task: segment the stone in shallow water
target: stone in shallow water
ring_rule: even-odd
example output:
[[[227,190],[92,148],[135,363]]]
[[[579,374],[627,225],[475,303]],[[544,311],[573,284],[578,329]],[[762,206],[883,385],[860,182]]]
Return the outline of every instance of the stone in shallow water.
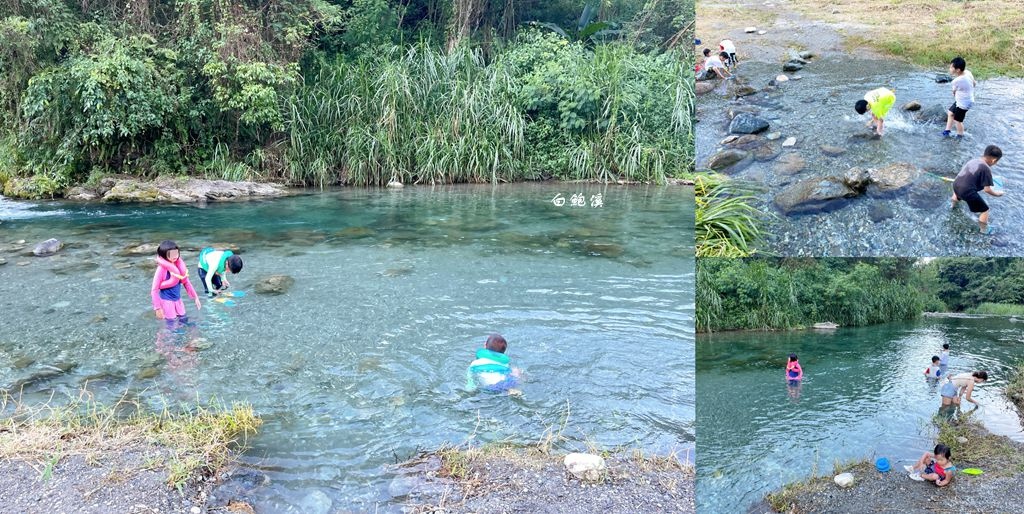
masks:
[[[753,134],[762,132],[768,129],[770,125],[768,121],[748,113],[740,113],[731,121],[729,128],[729,132],[735,134]]]
[[[921,110],[922,106],[919,102],[915,100],[907,103],[902,106],[902,110],[907,111],[917,111]]]
[[[774,198],[775,205],[785,214],[795,214],[819,212],[833,210],[844,205],[844,200],[858,195],[857,191],[853,190],[843,183],[841,179],[833,177],[814,178],[801,181],[789,186]]]
[[[272,275],[261,280],[255,287],[255,292],[260,294],[273,295],[280,295],[286,293],[294,284],[294,279],[286,275]]]
[[[829,145],[821,145],[820,148],[823,153],[828,156],[832,157],[841,155],[845,153],[846,149],[841,147]]]
[[[114,254],[118,256],[155,256],[159,245],[158,243],[143,243],[141,244],[133,244],[127,246]]]
[[[775,172],[785,175],[793,175],[798,173],[804,169],[806,165],[804,158],[797,153],[793,152],[788,152],[783,154],[775,164]]]
[[[885,204],[876,203],[869,207],[869,217],[873,222],[877,223],[893,218],[895,214],[892,208]]]
[[[922,173],[920,169],[908,163],[897,163],[882,168],[869,170],[873,191],[884,193],[892,193],[900,191],[910,186],[919,179]]]
[[[316,489],[300,501],[299,506],[302,512],[310,514],[328,514],[333,506],[333,502],[327,494],[322,491]]]
[[[727,149],[717,154],[710,159],[707,165],[708,168],[723,173],[737,172],[749,165],[752,156],[750,152],[738,149]]]
[[[45,241],[38,243],[34,248],[32,253],[36,256],[42,257],[54,255],[64,247],[64,243],[54,237]]]
[[[15,369],[22,369],[27,367],[35,363],[35,359],[28,356],[22,356],[14,361],[12,364]]]
[[[160,373],[159,369],[155,367],[150,367],[139,370],[135,376],[138,379],[143,380],[153,378],[159,375]]]
[[[625,249],[620,245],[612,243],[586,242],[583,246],[583,250],[590,255],[613,258],[622,256],[625,252]]]

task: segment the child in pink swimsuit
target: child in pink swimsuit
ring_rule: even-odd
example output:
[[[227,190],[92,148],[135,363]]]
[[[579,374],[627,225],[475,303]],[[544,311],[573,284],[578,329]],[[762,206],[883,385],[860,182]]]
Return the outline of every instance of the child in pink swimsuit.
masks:
[[[157,251],[157,268],[152,282],[151,295],[154,309],[157,317],[166,320],[169,324],[176,319],[184,323],[188,321],[181,296],[181,287],[183,284],[190,298],[194,299],[197,310],[202,308],[197,294],[189,281],[187,267],[180,257],[180,250],[175,242],[167,240],[161,243]]]

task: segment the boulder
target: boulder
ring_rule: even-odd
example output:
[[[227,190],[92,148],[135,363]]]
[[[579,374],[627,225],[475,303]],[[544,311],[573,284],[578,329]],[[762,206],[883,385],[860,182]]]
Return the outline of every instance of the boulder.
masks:
[[[950,83],[953,79],[951,75],[946,73],[940,73],[935,76],[935,83]]]
[[[750,164],[752,156],[750,152],[739,149],[726,149],[712,157],[708,162],[707,167],[718,172],[723,173],[736,172],[741,170]]]
[[[598,455],[579,453],[571,453],[566,455],[563,461],[564,465],[568,472],[578,479],[590,481],[599,481],[606,467],[604,459]]]
[[[248,182],[235,182],[220,180],[209,180],[190,178],[178,178],[162,177],[152,181],[144,181],[134,178],[117,178],[101,200],[105,202],[134,202],[147,203],[156,202],[179,203],[199,203],[209,201],[221,201],[254,198],[282,197],[290,194],[283,186],[276,184]]]
[[[294,284],[294,279],[286,275],[272,275],[261,280],[255,287],[255,292],[260,294],[273,295],[278,295],[286,293]]]
[[[844,488],[848,488],[854,486],[854,477],[852,473],[847,472],[839,474],[834,477],[834,481],[839,487]]]
[[[752,134],[762,132],[768,129],[770,125],[767,121],[763,119],[748,113],[739,113],[732,121],[729,126],[729,132],[735,134]]]
[[[922,106],[919,102],[915,100],[907,103],[902,106],[902,110],[907,111],[915,112],[921,110]]]
[[[905,163],[897,163],[882,168],[869,170],[869,173],[872,189],[881,193],[892,193],[901,191],[910,186],[920,178],[922,174],[922,170],[912,165]]]
[[[32,251],[33,255],[41,257],[46,256],[52,256],[62,249],[64,245],[59,239],[52,238],[37,244]]]
[[[789,186],[776,196],[774,200],[775,205],[785,214],[795,214],[819,212],[833,210],[842,206],[844,199],[857,196],[858,192],[845,185],[840,178],[833,177],[814,178],[801,181]]]
[[[738,98],[753,95],[757,93],[757,89],[751,86],[744,84],[737,84],[729,86],[729,95]]]

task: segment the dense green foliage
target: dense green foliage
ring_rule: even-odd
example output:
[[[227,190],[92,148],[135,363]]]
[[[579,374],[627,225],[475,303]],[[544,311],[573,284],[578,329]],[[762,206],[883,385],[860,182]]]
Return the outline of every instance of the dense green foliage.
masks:
[[[694,4],[688,0],[607,0],[590,5],[586,37],[573,42],[538,24],[575,27],[586,4],[582,1],[520,2],[489,0],[127,0],[0,0],[0,168],[0,186],[13,176],[5,190],[39,197],[105,173],[201,175],[214,178],[280,180],[296,184],[381,184],[396,178],[408,182],[502,181],[545,178],[659,181],[692,169],[691,118],[693,99],[689,54],[678,47],[689,40]]]
[[[856,259],[852,258],[796,259],[754,258],[746,259],[698,259],[697,274],[697,325],[699,331],[746,329],[772,330],[808,326],[817,322],[830,321],[846,326],[865,325],[913,318],[926,311],[938,312],[949,311],[996,315],[1024,315],[1024,259],[994,258],[941,258],[924,261],[895,258]]]
[[[913,318],[919,315],[930,301],[918,286],[921,276],[913,259],[783,259],[771,258],[727,259],[706,258],[698,260],[697,293],[697,329],[701,332],[743,329],[767,330],[795,328],[821,322],[833,322],[843,326],[858,326]]]

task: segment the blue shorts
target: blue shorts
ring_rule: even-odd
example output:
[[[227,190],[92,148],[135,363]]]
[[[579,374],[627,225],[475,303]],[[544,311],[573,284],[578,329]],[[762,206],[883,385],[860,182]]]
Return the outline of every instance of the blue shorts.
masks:
[[[947,398],[953,398],[958,396],[958,388],[951,382],[947,381],[942,387],[940,391],[940,396]]]

